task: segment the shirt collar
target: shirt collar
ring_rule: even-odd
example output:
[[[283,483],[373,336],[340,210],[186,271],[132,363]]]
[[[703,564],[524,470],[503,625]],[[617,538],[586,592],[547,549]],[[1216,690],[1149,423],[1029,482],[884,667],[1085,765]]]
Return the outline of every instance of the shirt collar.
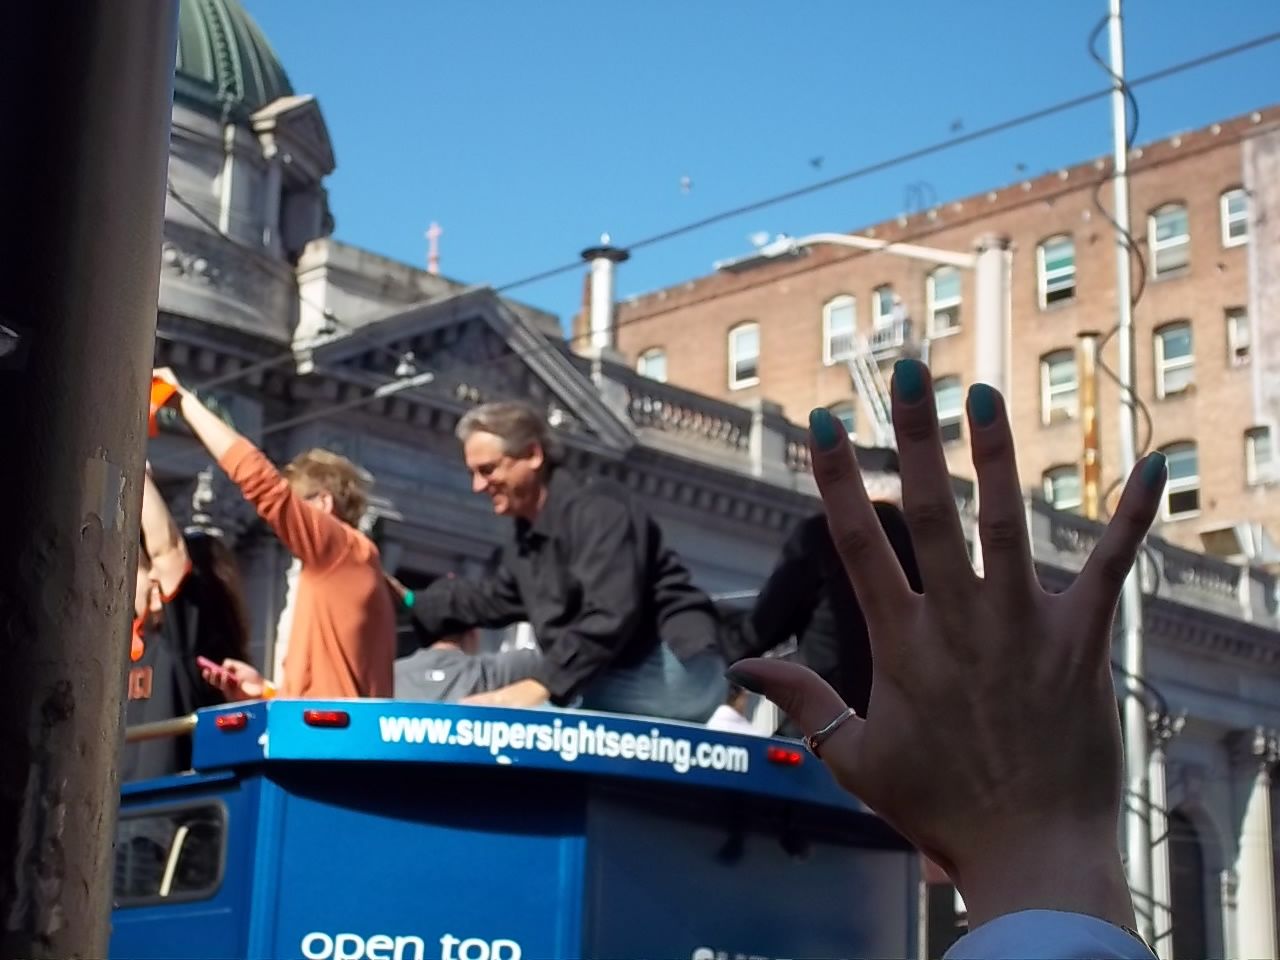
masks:
[[[552,469],[547,480],[547,496],[542,508],[533,521],[518,519],[516,523],[516,540],[523,546],[539,543],[549,538],[558,526],[558,517],[563,510],[565,501],[577,490],[579,483],[570,473],[559,469]]]

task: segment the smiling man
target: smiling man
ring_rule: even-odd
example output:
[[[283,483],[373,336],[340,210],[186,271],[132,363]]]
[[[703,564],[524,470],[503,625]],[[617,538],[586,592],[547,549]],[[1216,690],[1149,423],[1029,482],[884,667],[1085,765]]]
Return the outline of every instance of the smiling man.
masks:
[[[496,514],[513,520],[513,538],[504,547],[496,573],[482,580],[441,579],[415,598],[412,614],[432,636],[460,633],[475,626],[497,627],[528,620],[545,655],[534,677],[470,698],[467,702],[517,707],[577,703],[583,708],[703,722],[725,698],[724,661],[716,645],[716,618],[709,598],[694,586],[682,561],[664,543],[660,528],[624,488],[605,480],[581,481],[561,465],[562,448],[541,416],[519,403],[491,403],[472,409],[456,428],[475,492],[489,497]]]

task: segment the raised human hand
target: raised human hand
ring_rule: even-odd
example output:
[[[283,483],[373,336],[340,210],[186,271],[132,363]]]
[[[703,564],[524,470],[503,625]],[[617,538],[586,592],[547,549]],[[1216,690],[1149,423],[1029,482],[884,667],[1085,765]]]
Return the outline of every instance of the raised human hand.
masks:
[[[1072,587],[1060,594],[1045,593],[1035,577],[1009,423],[999,392],[979,383],[968,394],[968,418],[981,507],[978,523],[986,577],[973,571],[955,504],[927,368],[914,360],[899,361],[893,377],[893,413],[903,481],[904,505],[923,581],[924,595],[912,592],[874,514],[845,433],[827,410],[815,410],[810,419],[814,470],[835,542],[867,619],[875,664],[869,719],[850,718],[833,729],[817,750],[838,781],[949,872],[965,898],[973,925],[1017,909],[1044,908],[1086,913],[1123,925],[1133,925],[1133,913],[1116,842],[1122,778],[1118,712],[1110,665],[1112,622],[1122,583],[1156,514],[1166,476],[1165,458],[1157,453],[1144,458],[1129,479],[1114,518]],[[825,681],[799,665],[773,660],[746,660],[731,668],[730,679],[776,702],[808,735],[827,727],[847,708]]]

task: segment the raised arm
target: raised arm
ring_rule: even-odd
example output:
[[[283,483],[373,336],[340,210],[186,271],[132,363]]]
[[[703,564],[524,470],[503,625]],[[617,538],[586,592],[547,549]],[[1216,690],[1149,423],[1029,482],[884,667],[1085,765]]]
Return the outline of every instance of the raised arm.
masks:
[[[162,495],[156,485],[148,463],[145,471],[141,523],[143,543],[151,562],[152,572],[165,598],[172,598],[177,592],[190,569],[190,560],[184,539],[166,505]]]
[[[348,548],[350,542],[346,524],[336,517],[310,505],[294,492],[288,482],[262,453],[247,439],[205,406],[194,394],[182,387],[173,373],[166,368],[154,373],[175,385],[180,412],[196,436],[293,555],[314,568],[323,569],[335,564]]]
[[[220,461],[237,441],[243,439],[237,431],[204,405],[195,395],[182,386],[170,368],[160,368],[153,375],[167,381],[176,389],[175,401],[181,414],[197,438],[215,460]]]

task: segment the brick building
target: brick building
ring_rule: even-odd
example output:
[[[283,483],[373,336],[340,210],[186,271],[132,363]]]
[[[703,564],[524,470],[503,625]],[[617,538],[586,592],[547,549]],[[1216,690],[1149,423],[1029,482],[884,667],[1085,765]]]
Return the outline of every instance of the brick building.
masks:
[[[1132,230],[1141,258],[1134,259],[1136,389],[1152,420],[1150,446],[1170,455],[1171,478],[1160,535],[1190,547],[1273,562],[1263,530],[1280,536],[1280,500],[1267,495],[1276,472],[1272,437],[1280,410],[1280,338],[1267,336],[1280,326],[1280,109],[1274,107],[1133,150],[1130,172]],[[617,304],[614,347],[641,372],[737,404],[768,398],[798,421],[814,406],[831,406],[864,439],[872,425],[871,409],[853,387],[847,360],[861,348],[883,368],[902,355],[923,356],[933,371],[951,467],[958,476],[971,476],[963,412],[964,392],[976,378],[975,273],[891,255],[817,244],[786,255],[755,255],[724,263],[711,275]],[[1063,509],[1078,509],[1081,499],[1080,335],[1091,330],[1105,335],[1115,325],[1113,229],[1104,212],[1112,200],[1111,160],[1099,159],[863,229],[864,237],[971,253],[981,238],[1009,241],[1009,323],[1005,375],[1025,486]],[[1098,385],[1102,491],[1118,477],[1118,390],[1104,375]],[[1102,349],[1102,363],[1116,368],[1115,339]],[[1139,444],[1149,432],[1139,417]]]

